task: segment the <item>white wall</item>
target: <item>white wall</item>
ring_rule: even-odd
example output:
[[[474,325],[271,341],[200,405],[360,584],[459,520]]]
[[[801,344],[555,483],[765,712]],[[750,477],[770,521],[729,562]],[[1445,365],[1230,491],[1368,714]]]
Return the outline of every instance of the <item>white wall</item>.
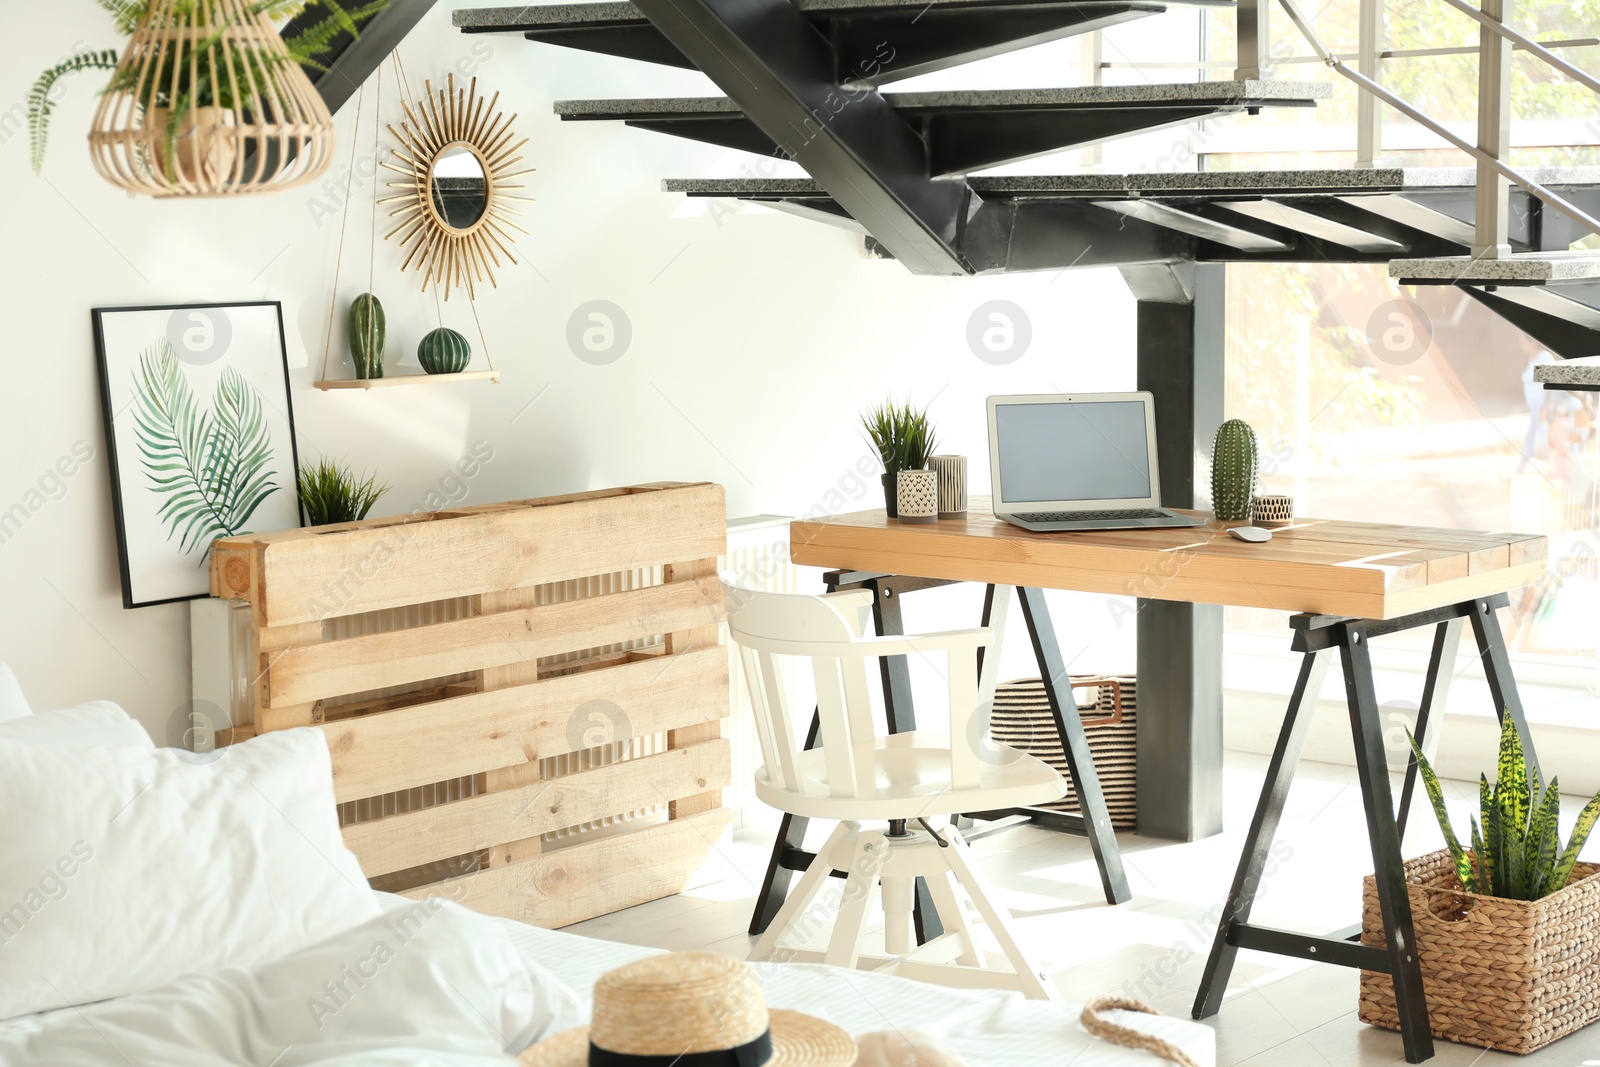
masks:
[[[722,213],[657,190],[662,177],[732,174],[753,158],[610,124],[559,124],[550,111],[555,98],[707,92],[699,76],[503,38],[464,38],[448,25],[453,3],[440,3],[402,47],[413,79],[472,69],[518,118],[534,174],[522,260],[477,307],[503,381],[331,395],[313,390],[330,311],[364,290],[372,187],[357,178],[341,279],[333,280],[346,160],[371,154],[372,85],[361,136],[352,138],[355,102],[340,113],[340,161],[322,186],[238,201],[157,202],[127,197],[91,172],[83,140],[103,76],[74,77],[60,99],[43,177],[31,174],[19,105],[37,71],[78,47],[117,44],[105,13],[90,0],[12,6],[0,48],[0,222],[7,334],[0,408],[0,512],[22,503],[29,517],[0,544],[0,657],[13,663],[37,707],[103,697],[123,702],[162,741],[189,691],[187,605],[122,610],[89,308],[100,306],[266,299],[283,301],[301,455],[342,457],[394,483],[375,513],[410,511],[441,485],[475,503],[657,479],[713,479],[727,486],[730,514],[807,512],[838,489],[845,510],[879,502],[851,474],[864,451],[854,417],[888,391],[932,404],[946,450],[969,455],[977,491],[987,484],[981,398],[992,392],[1130,388],[1133,381],[1133,302],[1115,271],[955,280],[911,277],[897,263],[863,260],[857,237],[775,213]],[[982,363],[966,344],[967,319],[982,302],[1002,297],[1023,307],[1033,323],[1031,349],[1009,367]],[[578,360],[564,340],[569,314],[593,298],[616,302],[632,321],[633,343],[620,361],[602,368]],[[389,312],[392,360],[434,324],[435,307],[380,240],[375,288]],[[1036,83],[1073,83],[1073,45],[1039,51]],[[470,483],[451,482],[453,466],[479,439],[490,443],[495,459]],[[95,457],[58,483],[46,473],[86,445]],[[465,301],[452,300],[443,320],[478,341]],[[1105,623],[1094,615],[1061,628],[1088,641]],[[385,121],[395,121],[393,78],[385,77]]]

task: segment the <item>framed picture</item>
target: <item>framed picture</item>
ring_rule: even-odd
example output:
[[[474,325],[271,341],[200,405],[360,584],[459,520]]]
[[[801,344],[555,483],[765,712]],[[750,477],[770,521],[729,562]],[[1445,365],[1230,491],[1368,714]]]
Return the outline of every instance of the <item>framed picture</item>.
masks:
[[[301,526],[296,480],[297,460],[280,303],[276,301],[96,309],[92,312],[106,430],[125,607],[132,608],[208,596],[210,546],[215,538]]]

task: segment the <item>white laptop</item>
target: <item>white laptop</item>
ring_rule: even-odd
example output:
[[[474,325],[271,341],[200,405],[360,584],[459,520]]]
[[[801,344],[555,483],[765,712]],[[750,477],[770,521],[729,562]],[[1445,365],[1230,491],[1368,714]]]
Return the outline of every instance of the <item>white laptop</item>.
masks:
[[[1152,394],[1145,392],[1091,394],[994,396],[987,401],[993,511],[997,517],[1031,531],[1059,531],[1198,526],[1204,521],[1161,508]]]

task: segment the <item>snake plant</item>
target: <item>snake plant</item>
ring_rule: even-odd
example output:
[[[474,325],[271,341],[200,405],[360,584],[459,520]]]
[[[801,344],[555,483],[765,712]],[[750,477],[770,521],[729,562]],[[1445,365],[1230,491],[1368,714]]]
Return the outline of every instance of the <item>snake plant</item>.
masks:
[[[898,404],[888,401],[869,410],[861,418],[868,438],[879,456],[886,474],[895,474],[902,470],[923,470],[936,447],[936,437],[926,410],[914,410],[909,403]]]
[[[130,91],[143,101],[151,84],[159,86],[158,103],[170,109],[167,119],[168,165],[184,117],[196,107],[249,105],[253,102],[232,100],[231,78],[211,74],[215,44],[224,44],[223,68],[231,58],[242,79],[248,66],[256,85],[266,85],[273,76],[271,60],[263,62],[254,50],[232,47],[228,27],[222,26],[195,46],[195,66],[181,65],[174,83],[172,65],[176,52],[169,53],[161,69],[132,70],[115,73],[105,92]],[[328,17],[295,32],[284,40],[290,60],[311,70],[326,71],[322,62],[341,33],[358,36],[359,25],[382,11],[390,0],[371,0],[348,9],[337,0],[252,0],[250,11],[278,22],[293,19],[309,6],[325,9]],[[47,144],[49,121],[54,105],[51,94],[59,78],[87,69],[116,70],[120,58],[115,48],[79,52],[41,73],[28,94],[27,105],[32,168],[37,174],[42,166]],[[116,30],[125,36],[132,35],[150,11],[150,0],[95,0],[113,15]],[[174,19],[186,19],[193,14],[196,0],[178,0],[173,9]],[[175,96],[164,87],[176,84]]]
[[[1438,777],[1413,736],[1407,735],[1460,882],[1468,892],[1523,901],[1537,900],[1567,886],[1581,850],[1600,815],[1600,793],[1584,806],[1564,850],[1559,839],[1559,782],[1555,777],[1543,788],[1537,768],[1529,766],[1511,715],[1504,714],[1495,784],[1491,785],[1486,776],[1480,775],[1480,815],[1471,821],[1470,851],[1463,849],[1451,825]]]

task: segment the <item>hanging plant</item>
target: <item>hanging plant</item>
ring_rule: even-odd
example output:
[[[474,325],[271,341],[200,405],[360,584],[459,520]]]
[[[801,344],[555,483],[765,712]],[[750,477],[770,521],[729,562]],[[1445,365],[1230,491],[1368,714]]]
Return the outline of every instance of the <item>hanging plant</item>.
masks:
[[[88,69],[114,70],[95,119],[90,145],[97,170],[115,185],[153,195],[204,195],[277,190],[318,177],[331,161],[332,120],[303,70],[326,70],[322,63],[342,33],[358,37],[360,25],[387,7],[388,0],[373,0],[347,9],[337,0],[96,0],[114,16],[117,31],[132,38],[121,55],[115,50],[84,51],[42,73],[27,96],[31,157],[36,173],[42,168],[54,104],[50,95],[60,77]],[[274,27],[313,6],[327,10],[328,16],[283,39]]]

